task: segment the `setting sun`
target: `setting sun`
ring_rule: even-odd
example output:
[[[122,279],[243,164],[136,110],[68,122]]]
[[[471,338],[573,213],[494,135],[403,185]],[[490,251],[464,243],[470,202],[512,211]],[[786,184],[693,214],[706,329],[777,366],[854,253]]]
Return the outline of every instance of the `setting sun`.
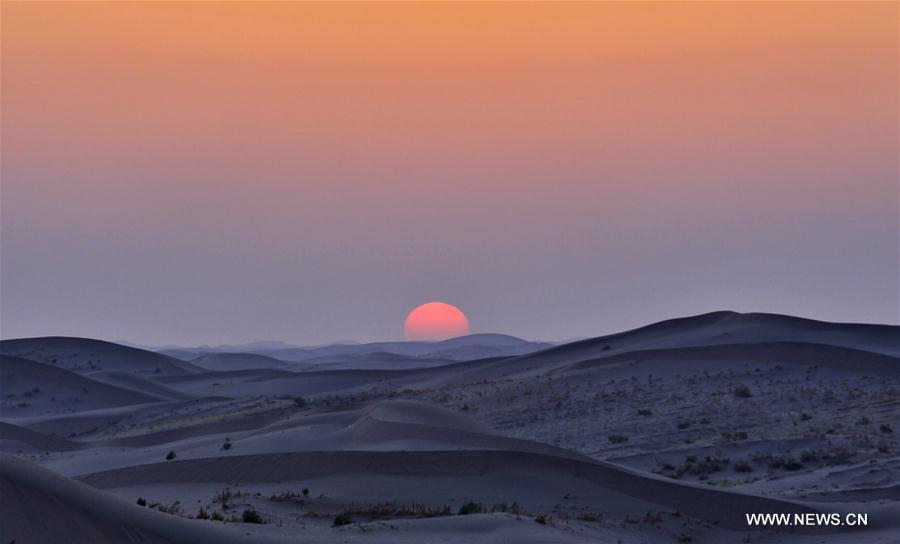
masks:
[[[442,340],[469,334],[469,324],[466,315],[457,307],[441,302],[430,302],[416,308],[410,312],[405,321],[404,329],[406,340]]]

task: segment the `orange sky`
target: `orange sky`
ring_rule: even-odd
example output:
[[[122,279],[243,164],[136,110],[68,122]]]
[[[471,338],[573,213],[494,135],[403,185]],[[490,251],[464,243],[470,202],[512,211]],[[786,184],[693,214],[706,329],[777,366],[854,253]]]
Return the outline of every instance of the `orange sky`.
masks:
[[[892,228],[897,212],[898,4],[893,2],[471,3],[2,2],[4,205],[15,200],[15,211],[4,214],[4,229],[25,248],[58,245],[106,255],[141,246],[162,259],[182,259],[198,246],[209,255],[189,259],[201,277],[230,252],[259,259],[263,269],[313,257],[326,270],[343,268],[351,256],[380,271],[355,281],[363,288],[392,293],[399,311],[434,298],[456,303],[478,320],[462,303],[497,303],[453,280],[446,286],[444,254],[475,266],[484,281],[502,286],[522,254],[553,254],[565,272],[521,279],[522,286],[552,279],[572,283],[573,293],[557,303],[585,323],[593,306],[575,269],[614,281],[630,269],[603,272],[582,255],[627,250],[636,268],[697,248],[674,249],[687,240],[703,240],[711,262],[722,242],[707,233],[728,233],[744,241],[743,254],[763,254],[797,228],[838,239],[828,231],[866,216],[882,222],[845,235],[847,246]],[[819,246],[802,268],[772,268],[784,277],[817,275],[825,256],[843,252]],[[815,315],[842,306],[836,300],[820,304],[807,299],[799,308]],[[413,282],[421,292],[408,293],[381,277]],[[870,294],[871,301],[884,300],[881,276]],[[322,278],[299,270],[296,275],[313,284]],[[297,288],[290,279],[271,280],[283,289]],[[409,272],[389,269],[391,258]],[[36,258],[23,248],[20,262]]]

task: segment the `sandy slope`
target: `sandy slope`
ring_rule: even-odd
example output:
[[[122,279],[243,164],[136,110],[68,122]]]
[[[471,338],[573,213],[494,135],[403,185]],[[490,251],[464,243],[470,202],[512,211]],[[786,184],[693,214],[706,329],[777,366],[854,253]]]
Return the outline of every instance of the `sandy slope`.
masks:
[[[429,481],[428,489],[417,494],[419,500],[427,500],[429,493],[440,494],[437,487],[458,485],[459,479],[477,476],[480,480],[469,480],[467,494],[474,497],[489,495],[514,498],[527,505],[535,499],[530,494],[554,495],[579,483],[589,483],[593,487],[583,492],[595,506],[614,511],[617,505],[627,505],[630,512],[663,508],[675,510],[731,528],[746,528],[744,512],[816,512],[811,506],[775,499],[676,483],[633,473],[611,465],[516,451],[360,452],[310,452],[178,461],[126,468],[82,476],[80,480],[99,488],[168,483],[190,483],[211,482],[236,484],[255,482],[279,483],[317,479],[351,474],[378,475],[405,478],[423,478]],[[536,482],[525,492],[516,484],[524,480]],[[537,486],[537,474],[549,485]],[[502,476],[490,481],[489,474]],[[477,489],[478,484],[485,485],[487,489]]]
[[[152,375],[166,375],[192,373],[198,371],[197,367],[172,357],[148,351],[93,339],[70,337],[37,337],[0,341],[0,353],[24,358],[60,367],[75,372],[87,372],[105,370],[119,370]]]
[[[100,371],[87,374],[90,379],[113,385],[148,395],[161,400],[189,400],[195,396],[165,386],[160,383],[145,376],[125,371]]]
[[[267,369],[298,370],[305,366],[300,363],[289,363],[267,356],[249,353],[207,353],[189,360],[191,364],[206,370],[221,371],[228,371],[246,369]]]
[[[3,415],[7,417],[11,416],[93,409],[105,407],[129,405],[161,401],[160,397],[94,380],[90,378],[52,365],[40,363],[17,357],[2,355],[0,359],[0,392],[3,398]]]
[[[769,362],[805,366],[824,367],[840,371],[881,376],[900,377],[900,358],[873,352],[823,344],[792,342],[725,344],[679,348],[670,348],[638,350],[616,355],[585,360],[560,369],[556,369],[554,373],[590,369],[598,366],[619,364],[623,362],[639,360],[643,361],[660,360],[670,361],[673,368],[684,368],[678,363],[701,360],[715,364],[717,362],[752,361]]]
[[[124,502],[87,486],[6,454],[0,455],[0,541],[21,543],[88,542],[174,543],[179,542],[259,542],[259,538],[248,539],[239,532],[226,530],[212,523],[192,522]]]

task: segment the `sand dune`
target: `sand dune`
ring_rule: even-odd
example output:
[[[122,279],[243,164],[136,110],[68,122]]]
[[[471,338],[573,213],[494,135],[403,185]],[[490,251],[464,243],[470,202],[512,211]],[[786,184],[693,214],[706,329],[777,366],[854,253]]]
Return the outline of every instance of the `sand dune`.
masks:
[[[636,360],[649,361],[670,361],[675,364],[684,361],[720,361],[763,362],[822,367],[854,373],[896,377],[900,377],[900,358],[871,352],[829,345],[794,342],[771,342],[769,343],[748,343],[630,351],[626,353],[582,361],[560,369],[554,372],[575,371]]]
[[[174,543],[181,542],[248,542],[239,533],[227,531],[213,523],[192,522],[128,503],[102,493],[91,487],[57,475],[48,470],[6,454],[0,453],[0,541],[21,543],[82,542]]]
[[[82,444],[7,423],[0,422],[0,450],[8,452],[24,451],[44,451],[53,452],[77,450],[86,447]]]
[[[129,405],[161,401],[159,397],[94,380],[84,376],[52,365],[40,363],[17,357],[2,355],[0,359],[0,393],[3,397],[3,416],[28,415],[43,413],[80,411],[105,407]]]
[[[292,364],[270,357],[249,353],[208,353],[189,360],[191,364],[206,370],[221,371],[227,371],[249,369],[266,369],[297,370],[305,366],[299,363]]]
[[[819,510],[808,505],[764,497],[735,493],[668,481],[639,474],[612,465],[516,451],[358,452],[303,452],[178,461],[118,469],[81,476],[79,480],[99,488],[170,483],[193,483],[214,482],[229,483],[270,482],[277,483],[315,479],[350,474],[380,475],[423,478],[431,481],[427,490],[422,490],[423,501],[439,482],[433,480],[439,478],[446,479],[502,473],[511,483],[537,474],[563,484],[555,491],[565,493],[565,487],[573,478],[594,485],[590,498],[603,505],[623,495],[648,503],[647,509],[665,507],[717,523],[724,527],[746,528],[745,512],[815,512]],[[521,488],[511,487],[507,489],[491,489],[492,495],[518,497],[523,495]],[[468,494],[479,495],[478,491],[470,490]]]
[[[52,365],[75,372],[88,372],[106,370],[115,370],[154,375],[173,375],[197,372],[197,367],[183,361],[162,354],[93,339],[69,337],[38,337],[0,341],[0,353],[24,358]]]
[[[672,352],[686,354],[692,353],[701,358],[730,351],[736,354],[747,348],[747,360],[769,360],[783,355],[802,364],[822,364],[846,370],[891,375],[896,367],[894,363],[900,355],[900,330],[896,327],[878,325],[834,324],[770,314],[740,314],[733,312],[717,312],[698,316],[670,320],[625,332],[576,342],[517,357],[496,361],[447,378],[446,383],[461,383],[482,380],[535,376],[586,361],[637,359],[625,354],[655,350],[683,350],[707,347],[709,350]],[[712,346],[738,345],[717,351]],[[677,355],[682,359],[692,355]]]
[[[148,378],[131,372],[121,371],[101,371],[99,372],[93,372],[87,375],[91,379],[112,385],[138,392],[163,400],[189,400],[195,396],[165,386],[157,381]]]
[[[500,334],[474,334],[437,342],[414,341],[398,342],[379,342],[360,344],[336,344],[317,347],[270,350],[256,350],[252,352],[288,361],[309,361],[313,359],[323,360],[338,357],[360,357],[380,353],[399,355],[424,359],[449,359],[461,361],[497,356],[510,356],[537,351],[549,347],[549,343],[531,342],[513,336]]]
[[[112,354],[98,358],[98,344],[80,339],[34,339],[3,342],[3,352],[13,349],[47,362],[4,356],[0,362],[3,398],[0,450],[38,461],[57,475],[5,456],[0,461],[0,483],[4,497],[0,536],[24,542],[63,538],[118,542],[272,541],[359,542],[727,542],[889,542],[898,529],[897,484],[900,478],[895,427],[900,364],[894,347],[900,328],[822,323],[784,316],[715,312],[516,356],[517,347],[534,348],[535,344],[497,334],[438,343],[396,343],[411,353],[388,353],[386,344],[317,347],[306,363],[283,363],[260,355],[214,354],[181,368],[166,356],[98,343]],[[871,514],[867,529],[785,527],[764,533],[747,527],[745,513],[865,512]],[[236,518],[228,523],[184,519],[128,504],[146,496],[158,508],[180,502],[183,517],[216,510]],[[244,509],[257,509],[270,523],[259,525],[237,521]],[[479,514],[455,515],[468,502],[503,507]],[[440,513],[433,519],[391,507],[411,504]],[[331,527],[332,518],[350,511],[354,520],[348,527]],[[457,362],[448,360],[478,352],[504,356]],[[218,497],[229,486],[235,494],[229,507]],[[52,526],[32,528],[46,517]],[[77,477],[90,487],[61,476]]]

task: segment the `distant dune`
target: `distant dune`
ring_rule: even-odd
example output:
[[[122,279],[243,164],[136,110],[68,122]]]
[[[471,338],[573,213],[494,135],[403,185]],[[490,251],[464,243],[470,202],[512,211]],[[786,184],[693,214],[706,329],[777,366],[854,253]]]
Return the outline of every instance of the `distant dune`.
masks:
[[[300,365],[291,365],[285,362],[271,357],[250,353],[208,353],[189,360],[191,364],[206,370],[225,371],[247,369],[279,369],[284,370],[295,369],[299,369]]]

